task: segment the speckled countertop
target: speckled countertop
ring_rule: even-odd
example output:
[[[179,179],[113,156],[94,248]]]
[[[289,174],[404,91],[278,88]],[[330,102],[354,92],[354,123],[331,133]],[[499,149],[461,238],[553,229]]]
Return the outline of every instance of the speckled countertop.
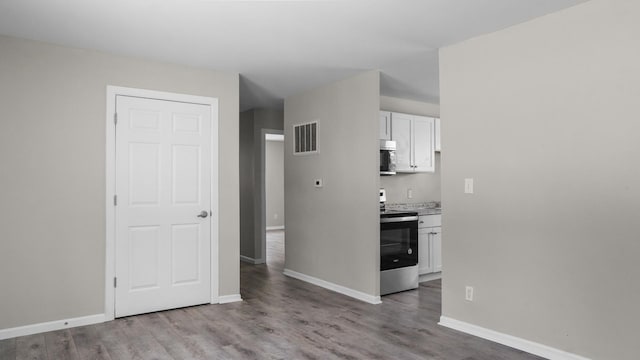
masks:
[[[394,210],[415,211],[421,216],[428,215],[441,215],[442,211],[440,202],[427,202],[423,203],[399,203],[391,204],[389,203],[385,204],[386,208],[390,210]]]

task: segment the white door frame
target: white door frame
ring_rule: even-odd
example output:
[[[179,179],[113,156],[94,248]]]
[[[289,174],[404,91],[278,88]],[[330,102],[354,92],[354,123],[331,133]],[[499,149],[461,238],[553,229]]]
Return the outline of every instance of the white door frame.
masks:
[[[218,99],[214,98],[165,92],[132,88],[112,86],[107,86],[106,114],[106,230],[105,294],[105,321],[115,319],[115,291],[114,287],[115,269],[115,246],[116,222],[114,200],[116,185],[115,178],[116,163],[115,159],[116,145],[114,115],[116,111],[116,96],[119,95],[153,99],[209,105],[211,110],[211,149],[212,153],[211,180],[211,209],[212,213],[211,220],[212,224],[211,237],[211,304],[219,304],[219,273],[218,269],[219,259],[218,253],[219,235],[218,180],[218,125],[219,121],[218,112]]]
[[[261,153],[260,182],[260,204],[259,209],[260,213],[259,222],[259,228],[261,252],[261,263],[266,263],[267,258],[266,257],[266,139],[266,135],[269,134],[284,135],[284,130],[270,129],[261,129],[261,139],[260,141]]]

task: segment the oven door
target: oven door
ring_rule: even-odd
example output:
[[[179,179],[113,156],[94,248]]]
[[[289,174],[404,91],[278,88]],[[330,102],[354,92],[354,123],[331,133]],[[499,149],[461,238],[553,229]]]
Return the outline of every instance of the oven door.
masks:
[[[410,266],[418,264],[418,216],[408,216],[406,217],[392,217],[380,219],[380,249],[381,261],[380,266],[381,270],[387,270]]]

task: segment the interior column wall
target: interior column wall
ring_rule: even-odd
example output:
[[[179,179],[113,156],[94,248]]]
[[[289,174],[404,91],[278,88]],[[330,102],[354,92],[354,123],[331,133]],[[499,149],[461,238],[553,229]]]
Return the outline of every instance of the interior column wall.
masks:
[[[373,297],[379,296],[379,212],[378,208],[379,172],[379,72],[373,71],[317,88],[285,99],[285,167],[286,269],[360,292]],[[293,155],[293,134],[293,125],[318,121],[318,153],[310,155]],[[314,186],[314,179],[323,179],[323,185],[320,189]]]
[[[594,359],[636,359],[638,355],[637,325],[640,321],[640,302],[638,221],[640,217],[639,118],[638,97],[640,93],[639,1],[592,0],[583,4],[441,50],[440,68],[442,131],[446,151],[442,153],[443,228],[443,316]],[[474,194],[464,194],[464,178],[474,178]],[[474,301],[465,301],[465,286],[474,286]]]

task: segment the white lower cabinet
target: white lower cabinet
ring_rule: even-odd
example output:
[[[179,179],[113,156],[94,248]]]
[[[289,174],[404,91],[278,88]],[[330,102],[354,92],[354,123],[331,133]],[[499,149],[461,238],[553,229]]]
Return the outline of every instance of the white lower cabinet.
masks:
[[[441,219],[441,215],[428,215],[426,216],[420,216],[418,233],[419,265],[419,273],[420,275],[438,272],[442,271],[442,256]]]
[[[418,232],[418,246],[419,254],[418,258],[419,264],[419,273],[420,275],[429,273],[433,272],[433,267],[431,254],[431,250],[430,235],[431,228],[420,228]]]
[[[431,228],[432,232],[430,233],[431,237],[432,258],[433,262],[433,272],[442,272],[442,246],[441,227],[437,227],[435,228]]]

